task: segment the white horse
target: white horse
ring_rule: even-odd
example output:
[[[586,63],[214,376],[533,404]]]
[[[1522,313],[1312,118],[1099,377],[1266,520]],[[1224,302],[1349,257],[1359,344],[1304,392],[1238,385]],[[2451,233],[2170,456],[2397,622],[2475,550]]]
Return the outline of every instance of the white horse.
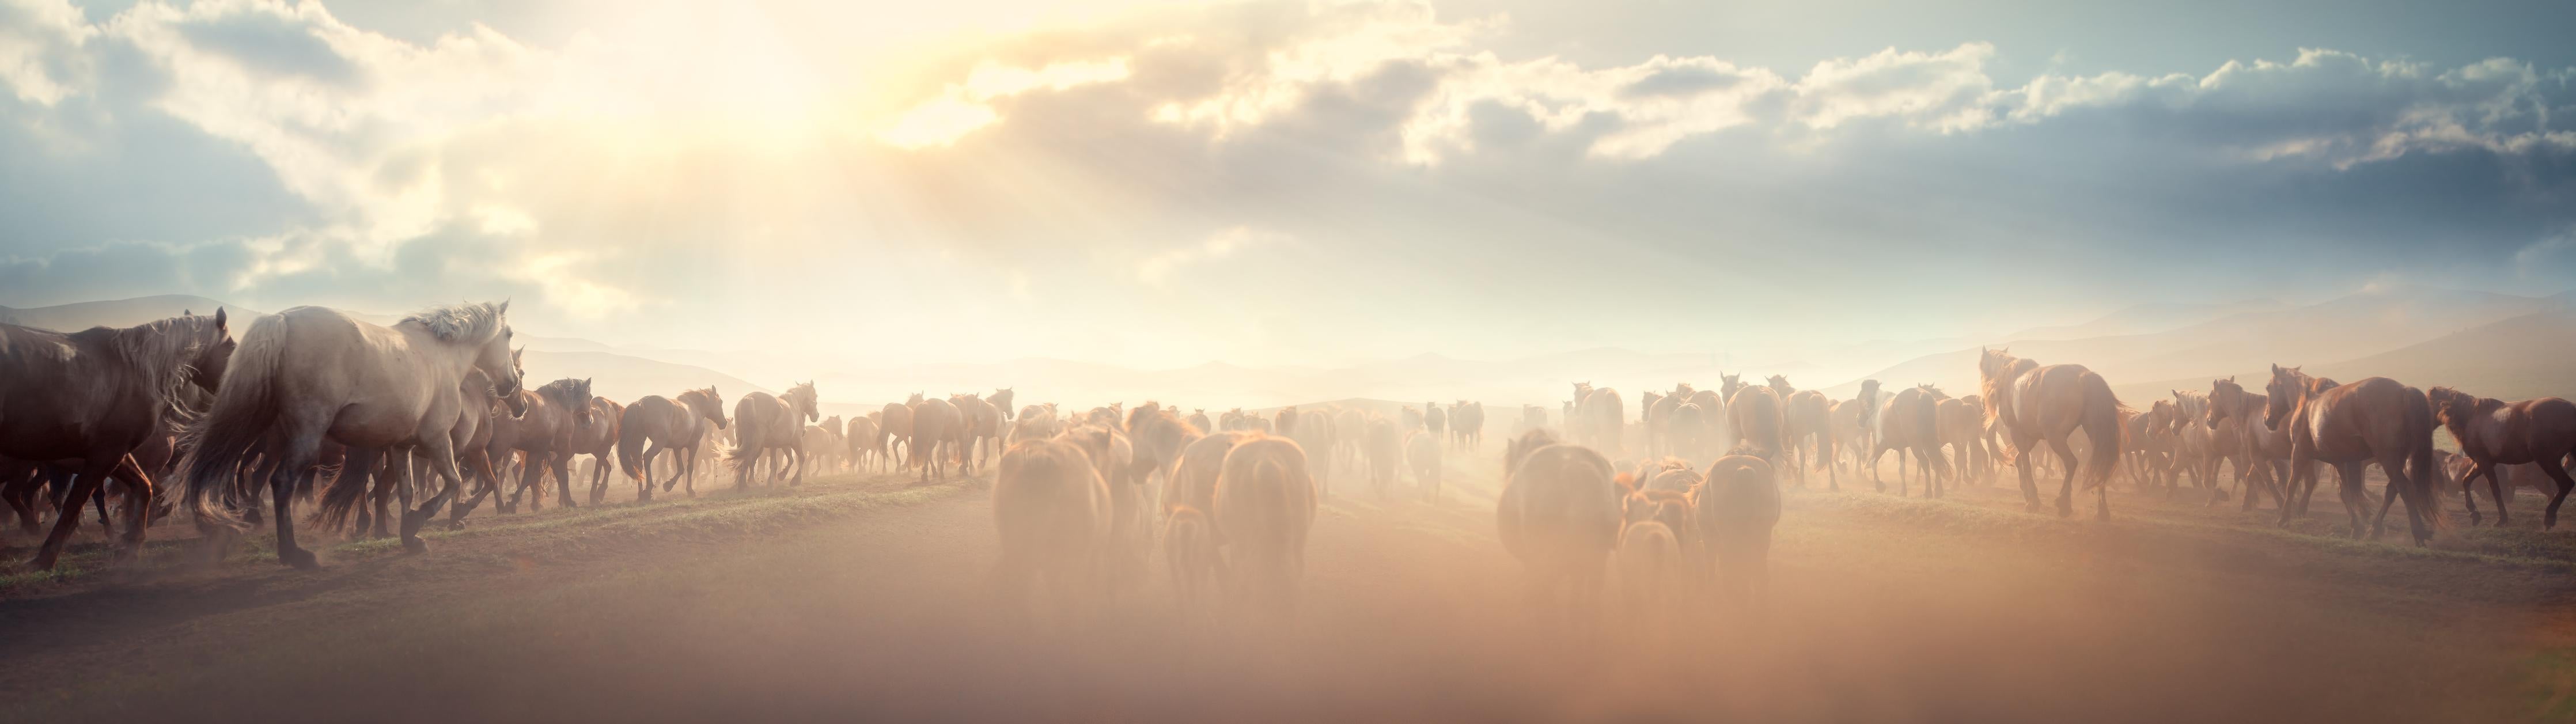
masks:
[[[179,483],[201,526],[216,523],[241,527],[231,510],[255,502],[255,482],[237,473],[248,450],[272,442],[280,461],[268,481],[273,499],[279,561],[302,569],[318,566],[312,553],[296,545],[290,513],[295,482],[310,471],[325,437],[352,448],[419,447],[446,485],[417,510],[405,511],[401,533],[406,548],[417,553],[427,549],[415,534],[423,521],[454,498],[462,482],[454,452],[460,416],[484,412],[467,406],[460,386],[469,369],[485,372],[504,399],[516,400],[522,376],[509,346],[512,336],[504,303],[465,303],[414,314],[387,328],[325,307],[298,307],[256,320],[242,337],[211,410],[187,430],[187,455],[179,465]],[[225,510],[210,509],[204,497],[210,489],[221,497]]]

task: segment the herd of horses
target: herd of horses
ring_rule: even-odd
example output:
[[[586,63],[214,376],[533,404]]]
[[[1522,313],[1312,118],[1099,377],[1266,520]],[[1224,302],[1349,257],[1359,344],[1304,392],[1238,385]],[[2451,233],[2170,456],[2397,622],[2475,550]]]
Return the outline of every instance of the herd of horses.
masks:
[[[801,482],[809,468],[905,471],[924,483],[993,468],[991,504],[1001,543],[997,591],[1021,603],[1040,585],[1062,597],[1136,585],[1157,545],[1182,603],[1293,610],[1315,512],[1344,476],[1384,499],[1408,474],[1422,499],[1441,502],[1444,456],[1481,449],[1487,419],[1481,402],[1407,404],[1392,417],[1353,406],[1286,407],[1267,414],[1114,403],[1075,413],[1047,403],[1014,407],[1014,391],[911,398],[858,416],[824,418],[813,382],[741,396],[730,409],[712,386],[620,404],[591,394],[589,379],[566,378],[527,388],[503,302],[437,307],[382,326],[333,309],[303,306],[253,320],[236,342],[224,311],[72,333],[0,324],[0,492],[30,534],[54,516],[32,566],[52,568],[87,506],[95,506],[121,560],[137,551],[153,518],[184,508],[218,558],[240,531],[268,519],[282,564],[317,565],[297,540],[295,505],[310,503],[306,524],[396,538],[420,553],[419,529],[443,512],[455,526],[488,498],[504,513],[542,506],[549,477],[560,506],[577,506],[573,480],[585,481],[594,505],[622,473],[642,503],[729,463],[737,486]],[[2477,524],[2473,482],[2484,477],[2501,521],[2510,484],[2549,484],[2545,529],[2572,488],[2566,467],[2576,456],[2576,406],[2559,397],[2507,402],[2437,386],[2425,391],[2378,376],[2345,384],[2276,365],[2258,393],[2230,378],[2132,410],[2100,375],[2078,364],[2045,365],[1991,348],[1980,353],[1977,393],[1954,399],[1932,384],[1889,391],[1868,380],[1851,399],[1725,373],[1714,391],[1686,385],[1639,396],[1633,418],[1618,390],[1578,382],[1553,421],[1542,407],[1524,406],[1506,450],[1495,520],[1502,545],[1529,569],[1534,598],[1570,610],[1592,605],[1614,568],[1630,601],[1662,600],[1694,590],[1758,606],[1784,486],[1864,468],[1881,491],[1878,461],[1898,453],[1897,495],[1943,496],[1953,482],[1982,481],[2010,463],[2030,511],[2044,510],[2036,474],[2059,475],[2055,512],[2070,517],[2084,492],[2106,520],[2113,476],[2175,496],[2185,475],[2220,501],[2219,469],[2231,466],[2245,508],[2272,497],[2284,523],[2304,511],[2325,467],[2336,471],[2353,536],[2377,535],[2400,500],[2418,546],[2444,526],[2436,483],[2457,479]],[[2371,463],[2389,480],[2375,513],[2362,482]],[[2456,455],[2434,450],[2437,425],[2459,443]]]

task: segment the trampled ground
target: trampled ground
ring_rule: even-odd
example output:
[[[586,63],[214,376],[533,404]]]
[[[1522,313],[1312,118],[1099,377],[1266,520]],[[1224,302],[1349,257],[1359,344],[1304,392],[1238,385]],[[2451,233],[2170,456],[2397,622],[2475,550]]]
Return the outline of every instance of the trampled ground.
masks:
[[[102,572],[84,558],[69,576],[8,578],[0,612],[0,720],[663,721],[844,719],[1038,721],[1595,720],[2076,721],[2513,721],[2570,717],[2576,689],[2576,532],[2538,533],[2536,498],[2523,498],[2512,530],[2452,530],[2434,550],[2327,538],[2344,516],[2324,490],[2311,516],[2283,532],[2258,515],[2116,490],[2111,524],[2021,513],[2017,491],[1968,488],[1940,502],[1855,491],[1792,490],[1775,549],[1776,589],[1768,618],[1726,618],[1703,606],[1662,622],[1621,616],[1582,634],[1539,624],[1525,604],[1516,566],[1492,539],[1491,506],[1500,445],[1452,458],[1451,492],[1442,504],[1379,498],[1344,480],[1313,533],[1304,609],[1286,626],[1179,617],[1160,576],[1103,610],[1025,623],[996,613],[983,585],[995,548],[980,481],[913,487],[893,476],[832,475],[798,488],[711,494],[694,500],[479,518],[420,557],[374,542],[332,548],[321,572],[288,571],[262,559],[189,567],[179,541],[161,544],[144,562]]]

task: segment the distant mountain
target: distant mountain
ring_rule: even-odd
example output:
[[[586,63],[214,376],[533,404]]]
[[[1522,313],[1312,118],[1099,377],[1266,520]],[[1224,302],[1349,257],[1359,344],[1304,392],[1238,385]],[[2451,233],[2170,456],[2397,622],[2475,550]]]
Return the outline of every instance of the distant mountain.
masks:
[[[561,352],[531,348],[523,356],[522,363],[528,386],[532,388],[546,382],[567,377],[591,378],[593,382],[593,394],[624,403],[649,395],[671,396],[684,390],[714,385],[728,402],[754,391],[773,392],[777,391],[709,369],[605,352]]]
[[[2398,349],[2343,362],[2307,366],[2307,372],[2347,380],[2382,375],[2416,387],[2452,386],[2481,396],[2512,400],[2546,396],[2576,398],[2576,334],[2576,310],[2558,308],[2501,320]]]
[[[2420,343],[2467,328],[2561,306],[2557,300],[2480,292],[2408,286],[2370,290],[2312,305],[2268,311],[2241,312],[2163,332],[2064,340],[2020,340],[2008,344],[2013,354],[2044,363],[2080,363],[2105,376],[2116,386],[2163,380],[2198,380],[2196,387],[2205,387],[2209,377],[2267,368],[2269,364],[2319,364],[2354,359]],[[1867,376],[1889,384],[1935,383],[1955,395],[1975,387],[1977,347],[1969,347],[1913,359]],[[1856,380],[1826,389],[1836,396],[1856,393]]]
[[[2280,311],[2292,306],[2276,299],[2258,299],[2219,303],[2155,303],[2135,305],[2080,324],[2031,328],[2007,335],[2004,340],[2057,340],[2152,333],[2170,330],[2240,313]]]

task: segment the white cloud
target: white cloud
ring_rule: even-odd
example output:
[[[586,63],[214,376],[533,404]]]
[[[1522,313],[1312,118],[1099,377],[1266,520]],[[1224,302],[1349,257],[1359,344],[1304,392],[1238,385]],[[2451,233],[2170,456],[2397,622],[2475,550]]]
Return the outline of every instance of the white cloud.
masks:
[[[1256,230],[1242,225],[1222,230],[1196,243],[1170,248],[1148,256],[1137,262],[1134,272],[1138,280],[1149,285],[1161,285],[1175,272],[1227,258],[1242,250],[1255,247],[1276,245],[1290,241],[1286,235]]]
[[[82,79],[74,77],[76,64],[82,59],[74,51],[97,33],[83,19],[81,11],[66,0],[0,0],[0,85],[4,85],[20,100],[50,107],[75,92]]]
[[[919,104],[876,133],[882,141],[900,148],[913,149],[945,145],[1001,119],[990,104],[994,101],[1038,90],[1060,91],[1075,87],[1124,80],[1130,75],[1126,57],[1102,60],[1058,62],[1033,70],[986,62],[977,66],[962,83],[948,85],[940,97]]]

